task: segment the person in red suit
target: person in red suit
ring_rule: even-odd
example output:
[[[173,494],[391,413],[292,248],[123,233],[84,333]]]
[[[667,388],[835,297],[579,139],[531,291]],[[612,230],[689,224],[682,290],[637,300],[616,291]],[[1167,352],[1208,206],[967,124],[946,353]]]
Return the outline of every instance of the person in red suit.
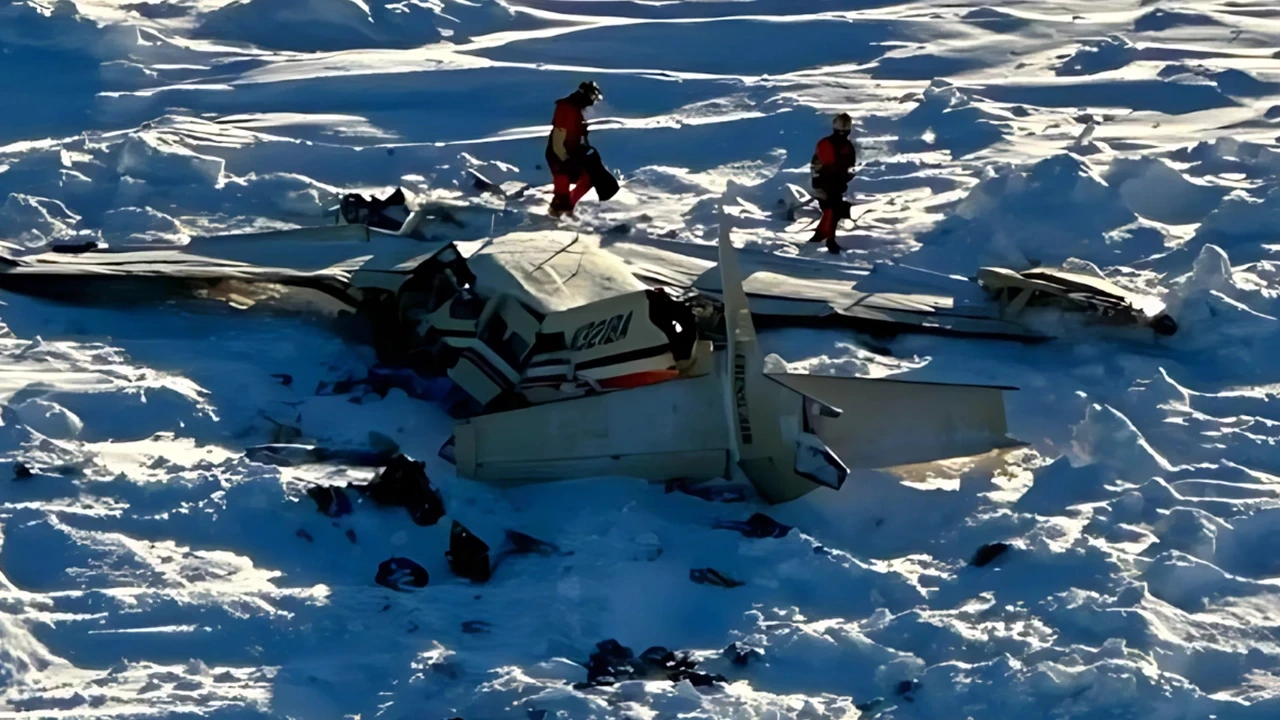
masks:
[[[818,141],[810,166],[812,194],[817,199],[822,212],[818,227],[810,242],[825,242],[828,250],[833,253],[840,253],[841,249],[835,241],[835,233],[839,220],[849,216],[849,204],[844,199],[844,195],[853,176],[856,159],[856,149],[850,138],[852,127],[852,118],[846,113],[841,113],[833,119],[833,133]]]
[[[604,97],[594,81],[587,81],[580,84],[576,91],[556,101],[551,131],[548,138],[545,156],[552,175],[554,192],[548,213],[552,217],[560,217],[566,214],[573,216],[575,205],[592,187],[591,178],[584,168],[583,162],[589,147],[587,139],[587,126],[583,110]],[[576,181],[571,190],[570,183]]]

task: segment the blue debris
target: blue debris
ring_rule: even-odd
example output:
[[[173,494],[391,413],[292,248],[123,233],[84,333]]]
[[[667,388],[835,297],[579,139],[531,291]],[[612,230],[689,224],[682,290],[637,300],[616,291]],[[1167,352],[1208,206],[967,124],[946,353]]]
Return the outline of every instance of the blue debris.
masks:
[[[393,557],[380,563],[375,579],[376,584],[398,591],[405,591],[409,588],[420,588],[428,586],[429,578],[427,570],[412,560],[400,557]]]

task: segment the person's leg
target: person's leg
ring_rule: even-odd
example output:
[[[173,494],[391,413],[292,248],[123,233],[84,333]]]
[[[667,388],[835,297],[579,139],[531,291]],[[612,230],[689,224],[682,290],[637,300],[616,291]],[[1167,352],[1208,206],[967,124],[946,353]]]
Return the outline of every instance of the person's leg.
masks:
[[[570,179],[562,163],[549,149],[546,153],[546,158],[553,180],[553,195],[550,203],[549,214],[556,217],[570,210],[572,206],[570,199]]]
[[[810,242],[820,242],[829,240],[834,238],[837,221],[834,203],[829,200],[825,195],[818,198],[818,203],[822,213],[816,230]]]
[[[570,208],[574,208],[584,195],[591,190],[592,186],[590,175],[584,170],[580,175],[575,186],[569,196]]]
[[[822,214],[816,232],[809,242],[824,242],[828,251],[832,253],[840,253],[841,249],[835,240],[836,230],[840,219],[838,215],[843,199],[840,195],[828,192],[819,201],[819,205],[822,210]]]

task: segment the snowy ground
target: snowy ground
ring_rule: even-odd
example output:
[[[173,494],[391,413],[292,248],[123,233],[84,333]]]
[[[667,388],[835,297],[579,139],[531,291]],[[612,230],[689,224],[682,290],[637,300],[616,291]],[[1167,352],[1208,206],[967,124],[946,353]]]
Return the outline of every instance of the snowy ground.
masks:
[[[1266,0],[965,3],[858,0],[233,0],[4,0],[0,5],[0,235],[27,249],[84,239],[167,245],[212,232],[319,222],[338,192],[409,185],[470,191],[466,168],[536,190],[508,204],[507,230],[547,203],[550,180],[539,166],[552,101],[589,77],[605,89],[592,139],[625,182],[613,202],[583,201],[584,223],[629,223],[634,233],[710,244],[722,192],[746,252],[777,252],[861,265],[891,259],[968,276],[982,263],[1090,261],[1124,284],[1164,296],[1182,329],[1161,343],[1085,335],[1039,347],[907,337],[886,348],[845,335],[783,330],[765,340],[795,366],[822,372],[998,382],[1023,388],[1009,399],[1011,432],[1030,447],[995,458],[857,476],[838,494],[821,491],[783,507],[714,503],[617,478],[498,493],[456,478],[435,453],[450,431],[443,405],[403,395],[317,395],[317,384],[363,373],[373,357],[308,318],[193,306],[78,309],[6,294],[2,299],[0,454],[35,477],[0,483],[0,717],[437,718],[893,718],[897,719],[1114,718],[1280,718],[1280,326],[1280,10]],[[424,460],[450,511],[444,523],[418,528],[404,512],[368,507],[332,522],[304,494],[306,483],[369,479],[372,469],[278,468],[244,460],[243,447],[273,440],[274,418],[289,417],[318,442],[357,446],[378,430]],[[867,215],[838,239],[848,252],[837,261],[804,242],[810,232],[771,217],[787,183],[804,185],[811,148],[839,109],[854,114],[863,165],[852,187]],[[594,643],[611,637],[630,647],[699,651],[732,683],[714,689],[659,681],[575,691]],[[510,527],[573,550],[570,556],[511,558],[481,587],[452,576],[443,557],[453,517],[495,544]],[[428,567],[429,587],[399,594],[373,584],[377,564],[395,554]],[[709,525],[761,511],[798,529],[782,539],[747,539]],[[689,582],[690,568],[712,567],[746,583],[732,590]],[[1002,540],[1012,549],[987,567],[968,566],[979,546]],[[718,657],[732,641],[764,651],[743,668]]]

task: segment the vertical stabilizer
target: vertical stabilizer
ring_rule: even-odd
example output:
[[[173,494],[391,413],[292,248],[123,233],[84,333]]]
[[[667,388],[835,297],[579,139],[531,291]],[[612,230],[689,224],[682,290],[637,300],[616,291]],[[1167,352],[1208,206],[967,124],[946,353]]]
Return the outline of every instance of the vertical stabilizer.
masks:
[[[720,214],[718,253],[723,296],[723,316],[727,341],[724,363],[726,391],[726,416],[729,420],[731,437],[730,458],[735,463],[741,458],[743,442],[750,446],[752,439],[745,383],[749,354],[756,345],[756,337],[736,251],[732,246],[730,227],[722,206]]]
[[[723,294],[725,331],[728,339],[725,362],[728,410],[731,421],[731,455],[762,497],[772,504],[797,498],[822,485],[839,489],[848,473],[847,467],[810,430],[805,397],[791,388],[768,380],[764,374],[764,359],[752,320],[736,250],[732,245],[730,229],[722,207],[719,240],[719,265]]]

